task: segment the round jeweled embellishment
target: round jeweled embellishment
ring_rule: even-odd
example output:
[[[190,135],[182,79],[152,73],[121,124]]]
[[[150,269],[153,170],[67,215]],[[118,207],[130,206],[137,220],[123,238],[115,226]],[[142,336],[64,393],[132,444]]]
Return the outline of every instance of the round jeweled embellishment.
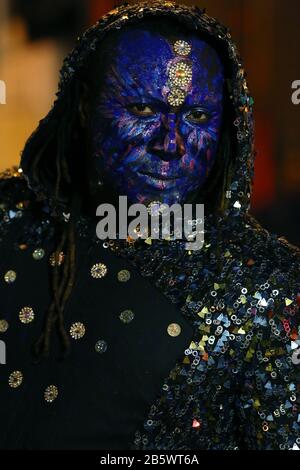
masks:
[[[22,323],[27,324],[33,321],[34,317],[34,312],[32,308],[30,307],[24,307],[20,310],[19,314],[19,318]]]
[[[130,323],[134,318],[134,312],[132,310],[126,309],[120,313],[119,317],[122,322],[126,324]]]
[[[13,371],[9,376],[8,382],[10,387],[15,388],[19,387],[22,384],[23,380],[23,376],[22,372],[18,371]]]
[[[107,274],[107,268],[105,264],[101,263],[95,263],[91,268],[90,272],[92,277],[97,279],[102,278]]]
[[[191,50],[191,45],[187,42],[183,40],[177,40],[174,44],[173,48],[175,53],[182,56],[186,56],[190,54]]]
[[[72,338],[77,340],[82,338],[85,334],[85,326],[80,322],[76,322],[72,324],[70,328],[70,334]]]
[[[157,216],[161,214],[167,213],[168,209],[169,206],[166,204],[159,201],[151,201],[147,206],[147,212],[151,215],[153,216]]]
[[[185,62],[178,62],[176,63],[171,65],[168,74],[173,88],[175,85],[176,87],[183,88],[187,87],[190,83],[192,79],[192,66],[188,64]]]
[[[40,260],[44,257],[45,253],[44,249],[40,248],[38,248],[33,251],[32,256],[34,260]]]
[[[102,340],[98,340],[95,345],[95,348],[96,352],[101,353],[102,353],[106,352],[107,348],[107,344],[106,341]]]
[[[175,323],[171,323],[170,325],[169,323],[167,330],[168,334],[172,337],[174,337],[178,336],[181,332],[181,328],[179,324]]]
[[[50,265],[54,267],[55,266],[59,266],[63,263],[65,256],[63,252],[55,252],[51,254],[49,258]]]
[[[11,270],[10,270],[5,273],[4,278],[5,282],[9,284],[14,282],[16,279],[17,275],[15,271]]]
[[[8,322],[6,320],[2,319],[0,321],[0,333],[5,333],[7,330],[9,326]]]
[[[130,272],[128,270],[124,269],[120,271],[119,271],[117,275],[118,280],[121,282],[127,282],[130,278]]]
[[[44,396],[45,401],[49,402],[50,403],[54,401],[57,398],[58,394],[58,388],[54,385],[50,385],[45,389]]]
[[[179,88],[175,88],[171,90],[167,97],[167,100],[170,105],[175,107],[180,106],[184,102],[186,95],[186,93],[182,90]]]

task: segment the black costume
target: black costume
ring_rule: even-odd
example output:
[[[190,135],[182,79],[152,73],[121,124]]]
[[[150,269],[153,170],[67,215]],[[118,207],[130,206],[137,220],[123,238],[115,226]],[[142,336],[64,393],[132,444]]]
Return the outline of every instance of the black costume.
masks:
[[[104,17],[84,35],[63,65],[59,94],[53,108],[30,139],[23,155],[22,166],[26,178],[18,171],[2,175],[0,186],[1,232],[0,331],[7,348],[7,365],[1,365],[0,394],[0,448],[157,449],[298,449],[300,445],[299,378],[300,373],[299,274],[299,250],[261,228],[248,214],[253,162],[252,105],[240,59],[227,29],[195,7],[176,6],[170,1],[119,7]],[[58,362],[59,344],[57,337],[53,336],[52,353],[48,359],[37,362],[29,350],[42,329],[45,311],[51,299],[49,275],[55,263],[63,266],[65,256],[51,257],[57,246],[54,215],[51,211],[52,177],[37,181],[33,169],[32,155],[37,152],[37,137],[44,136],[46,143],[48,125],[61,117],[74,89],[74,77],[107,31],[155,14],[176,18],[192,30],[205,33],[218,44],[230,66],[231,74],[227,82],[234,113],[231,125],[236,148],[225,170],[221,190],[222,212],[216,211],[205,215],[205,246],[199,251],[186,251],[184,241],[137,240],[101,242],[95,236],[95,218],[81,213],[76,222],[76,276],[73,290],[65,309],[64,320],[72,342],[71,355]],[[69,224],[66,207],[60,224]]]

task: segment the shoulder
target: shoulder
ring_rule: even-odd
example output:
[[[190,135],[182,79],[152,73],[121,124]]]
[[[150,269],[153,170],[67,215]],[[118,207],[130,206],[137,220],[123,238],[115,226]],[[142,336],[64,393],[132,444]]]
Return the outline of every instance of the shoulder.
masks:
[[[30,204],[33,198],[33,196],[20,169],[13,167],[6,170],[0,174],[0,233],[4,231],[14,220],[16,220],[22,216],[24,211]]]
[[[16,207],[17,203],[22,201],[32,199],[32,194],[28,187],[27,183],[23,175],[21,170],[16,167],[12,167],[0,173],[0,201],[1,217],[3,217],[8,210],[15,208],[24,208],[22,204],[20,204]]]
[[[300,249],[290,243],[283,237],[279,237],[263,228],[254,218],[250,217],[246,220],[243,238],[241,244],[244,262],[248,267],[247,272],[252,274],[252,278],[255,286],[267,289],[279,290],[283,293],[293,295],[300,290]]]
[[[230,315],[232,334],[239,337],[239,345],[250,344],[254,351],[253,343],[270,349],[271,345],[276,345],[277,350],[289,355],[293,348],[300,348],[300,314],[299,310],[300,302],[300,249],[290,244],[283,238],[278,237],[261,227],[255,219],[247,216],[243,224],[225,233],[225,237],[221,240],[223,256],[221,279],[217,284],[219,289],[214,292],[214,300],[218,299],[221,294],[221,285],[225,288],[222,303]]]
[[[0,174],[0,241],[1,245],[7,239],[10,243],[21,234],[28,233],[32,239],[33,228],[41,224],[45,225],[45,221],[48,217],[45,205],[40,202],[35,194],[30,188],[25,177],[22,172],[18,167],[11,167]]]

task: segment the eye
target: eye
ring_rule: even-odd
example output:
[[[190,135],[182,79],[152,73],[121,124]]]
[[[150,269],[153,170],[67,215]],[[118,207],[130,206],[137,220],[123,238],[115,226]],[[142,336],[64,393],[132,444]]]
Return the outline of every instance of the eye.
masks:
[[[185,118],[191,123],[200,124],[206,123],[209,119],[209,114],[203,110],[195,109],[186,114]]]
[[[140,103],[136,104],[134,104],[129,106],[128,109],[129,107],[130,112],[138,116],[145,117],[152,116],[156,114],[154,110],[148,105]]]

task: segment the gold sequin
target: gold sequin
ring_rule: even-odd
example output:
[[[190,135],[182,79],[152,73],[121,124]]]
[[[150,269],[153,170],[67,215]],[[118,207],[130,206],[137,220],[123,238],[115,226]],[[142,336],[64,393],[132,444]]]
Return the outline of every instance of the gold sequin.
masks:
[[[0,333],[2,333],[6,332],[9,326],[8,322],[6,320],[2,319],[0,321]]]
[[[186,95],[186,93],[182,90],[179,88],[175,88],[168,94],[167,98],[168,102],[171,106],[179,106],[184,102]]]
[[[15,388],[19,387],[22,384],[23,380],[23,376],[22,372],[18,371],[13,371],[9,376],[8,382],[10,387]]]
[[[45,389],[44,396],[45,401],[49,402],[50,403],[54,401],[57,398],[58,394],[58,388],[54,385],[50,385]]]
[[[15,271],[11,270],[10,270],[6,272],[4,276],[4,279],[6,283],[13,283],[16,279],[17,275]]]
[[[27,245],[24,243],[22,243],[18,245],[19,249],[23,251],[23,250],[27,249]]]
[[[127,282],[130,278],[130,272],[128,270],[124,269],[120,271],[119,271],[117,275],[119,281],[122,282]]]
[[[40,248],[38,248],[34,250],[32,254],[33,259],[38,260],[42,259],[44,257],[45,253],[44,249]]]
[[[171,87],[175,87],[184,88],[188,86],[191,82],[192,78],[192,69],[191,65],[190,65],[185,62],[178,62],[176,63],[171,65],[168,72],[169,78],[171,83]]]
[[[70,328],[70,334],[73,339],[81,339],[85,334],[85,326],[80,322],[76,322],[72,324]]]
[[[172,323],[168,325],[167,331],[170,336],[174,337],[178,336],[181,332],[181,328],[179,324],[175,323]]]
[[[64,262],[65,254],[62,252],[55,252],[51,254],[49,258],[49,263],[50,261],[51,266],[59,266]]]
[[[20,310],[19,314],[19,318],[22,323],[27,324],[33,321],[34,317],[34,312],[32,308],[30,307],[24,307]]]
[[[95,263],[91,268],[90,272],[92,277],[97,279],[102,278],[107,274],[107,268],[105,264],[101,263]]]
[[[134,312],[132,310],[126,309],[120,313],[119,317],[122,322],[126,324],[131,322],[134,318]]]
[[[177,40],[174,44],[173,48],[175,53],[182,56],[186,56],[190,54],[191,50],[191,45],[187,42],[183,40]]]

